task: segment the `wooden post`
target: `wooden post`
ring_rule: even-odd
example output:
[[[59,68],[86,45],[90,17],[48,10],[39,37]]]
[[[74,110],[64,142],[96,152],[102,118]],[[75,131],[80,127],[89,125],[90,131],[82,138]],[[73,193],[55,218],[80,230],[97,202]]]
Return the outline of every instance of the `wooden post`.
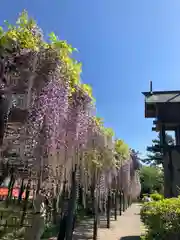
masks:
[[[21,181],[21,186],[19,191],[18,200],[18,204],[22,203],[21,202],[23,193],[25,188],[24,183],[24,177]]]
[[[119,213],[121,217],[122,214],[122,191],[120,191],[119,196]]]
[[[128,195],[128,207],[130,207],[131,203],[130,199],[130,195]]]
[[[77,166],[76,164],[74,171],[72,173],[72,184],[71,193],[71,197],[69,201],[68,208],[68,213],[66,225],[66,235],[65,239],[68,240],[72,240],[73,223],[74,218],[75,216],[75,212],[77,200],[77,196],[78,186],[76,178],[77,172]]]
[[[110,222],[111,208],[111,192],[109,188],[108,192],[107,207],[107,228],[110,228]]]
[[[8,111],[9,107],[9,102],[1,93],[0,95],[0,147],[3,143],[3,139],[6,126],[7,122]]]
[[[172,155],[171,150],[168,151],[169,159],[169,165],[170,179],[170,185],[171,183],[170,188],[170,197],[175,197],[174,194],[173,189],[174,175],[174,169],[172,159]]]
[[[126,204],[124,191],[122,191],[122,195],[123,205],[123,212],[125,212],[126,208]]]
[[[114,209],[114,217],[116,221],[117,219],[117,201],[118,193],[116,188],[115,193],[115,199],[114,206],[115,204]]]
[[[25,198],[24,202],[23,211],[21,219],[21,223],[20,223],[22,227],[26,213],[28,202],[30,192],[31,180],[28,180],[28,185],[27,183]]]
[[[94,173],[93,180],[91,188],[91,193],[93,209],[93,220],[94,218],[93,225],[93,240],[97,240],[98,227],[99,219],[99,193],[97,187],[97,183],[96,183],[98,178],[97,177],[97,169],[95,169]]]
[[[67,184],[66,177],[66,171],[65,169],[64,179],[62,193],[60,197],[59,195],[58,206],[59,210],[61,207],[61,215],[59,225],[59,229],[58,238],[56,239],[60,240],[63,238],[61,237],[65,235],[66,228],[65,217],[63,215],[64,208],[63,204],[66,204],[65,200],[66,201],[67,201],[66,196],[67,198],[66,193],[67,195],[66,188],[66,182]]]
[[[98,201],[97,192],[94,187],[93,203],[93,213],[94,217],[93,230],[93,240],[97,240],[98,224],[98,209],[99,211],[98,206]]]
[[[11,175],[8,187],[8,194],[6,200],[6,206],[7,208],[9,204],[9,200],[10,201],[12,196],[13,188],[15,182],[14,173],[14,169],[12,166],[10,173],[11,171]]]
[[[132,204],[132,196],[130,194],[129,199],[129,206],[133,205]]]
[[[52,200],[52,216],[53,220],[52,218],[53,222],[54,226],[56,224],[57,216],[57,206],[56,208],[57,199],[55,195]]]

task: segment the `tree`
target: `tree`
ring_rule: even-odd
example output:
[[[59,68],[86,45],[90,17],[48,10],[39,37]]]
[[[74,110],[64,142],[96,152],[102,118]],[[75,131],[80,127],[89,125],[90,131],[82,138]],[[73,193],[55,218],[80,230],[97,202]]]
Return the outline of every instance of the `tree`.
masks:
[[[158,165],[163,164],[163,158],[162,153],[159,149],[159,151],[155,150],[155,146],[159,146],[160,144],[160,134],[159,134],[157,139],[153,139],[152,142],[152,146],[148,146],[147,149],[147,158],[143,159],[142,161],[147,164],[154,165]],[[166,134],[166,141],[168,145],[174,145],[174,140],[172,136],[168,134]]]
[[[154,166],[143,166],[140,170],[139,172],[141,184],[141,192],[142,194],[147,193],[151,193],[155,191],[160,192],[162,192],[163,186],[163,175],[164,177],[163,170],[161,168]]]

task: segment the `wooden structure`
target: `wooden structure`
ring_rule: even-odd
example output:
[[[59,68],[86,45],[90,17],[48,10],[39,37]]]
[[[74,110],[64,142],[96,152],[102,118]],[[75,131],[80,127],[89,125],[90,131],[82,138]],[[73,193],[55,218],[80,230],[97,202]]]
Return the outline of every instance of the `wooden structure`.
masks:
[[[163,156],[163,164],[165,176],[164,179],[164,193],[165,197],[174,197],[179,195],[180,179],[179,170],[180,172],[180,91],[152,91],[152,82],[149,92],[142,92],[145,97],[145,118],[152,118],[156,119],[153,122],[154,126],[152,130],[160,133],[160,146],[155,146],[154,151],[161,151]],[[175,144],[170,146],[166,141],[166,131],[173,131],[175,134]]]

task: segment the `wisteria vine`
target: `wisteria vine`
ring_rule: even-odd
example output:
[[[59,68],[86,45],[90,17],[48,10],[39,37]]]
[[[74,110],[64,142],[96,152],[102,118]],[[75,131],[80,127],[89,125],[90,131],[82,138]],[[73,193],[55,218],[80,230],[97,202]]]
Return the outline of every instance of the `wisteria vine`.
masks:
[[[96,188],[98,188],[100,193],[107,195],[108,189],[112,187],[113,179],[116,179],[117,185],[120,190],[136,198],[140,192],[140,188],[139,179],[136,171],[138,168],[138,158],[122,140],[115,140],[113,130],[104,127],[103,120],[93,114],[95,105],[91,87],[81,83],[80,79],[81,65],[70,56],[74,49],[64,41],[58,40],[54,33],[50,33],[50,42],[44,42],[42,30],[38,27],[34,21],[30,21],[26,12],[23,12],[20,17],[20,24],[15,27],[8,26],[7,31],[0,29],[0,53],[4,60],[6,67],[6,76],[19,75],[19,81],[26,81],[26,87],[28,94],[24,94],[30,103],[26,108],[27,118],[23,127],[24,132],[20,134],[20,138],[25,140],[24,161],[29,162],[29,168],[35,168],[35,171],[41,167],[49,171],[46,175],[51,177],[50,181],[62,177],[62,171],[57,174],[57,169],[66,170],[66,176],[71,173],[74,165],[77,164],[81,172],[80,182],[84,189],[88,189],[87,185],[91,185],[95,175],[96,179]],[[19,82],[16,87],[20,90]],[[10,87],[8,81],[6,86]],[[43,181],[48,181],[45,177]],[[26,34],[22,34],[23,30]]]

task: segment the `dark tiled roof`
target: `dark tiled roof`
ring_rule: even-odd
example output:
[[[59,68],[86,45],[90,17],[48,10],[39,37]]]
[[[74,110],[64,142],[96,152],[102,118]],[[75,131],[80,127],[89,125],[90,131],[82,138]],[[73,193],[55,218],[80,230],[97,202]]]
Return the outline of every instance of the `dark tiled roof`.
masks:
[[[180,102],[180,91],[158,91],[156,92],[151,92],[153,93],[147,92],[143,92],[143,93],[145,97],[145,102],[148,103],[166,103],[170,102],[171,103],[175,103]]]

